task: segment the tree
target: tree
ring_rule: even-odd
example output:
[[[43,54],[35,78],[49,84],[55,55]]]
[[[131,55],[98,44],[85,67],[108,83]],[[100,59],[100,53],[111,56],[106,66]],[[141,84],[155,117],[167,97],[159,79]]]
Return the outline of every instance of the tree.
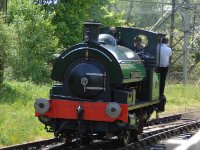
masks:
[[[68,1],[64,0],[18,0],[14,1],[10,0],[8,7],[8,16],[7,21],[12,31],[11,41],[13,41],[8,51],[9,55],[8,54],[10,69],[14,79],[27,80],[31,80],[35,82],[44,82],[48,81],[51,67],[51,62],[54,53],[65,47],[68,47],[82,41],[83,33],[83,23],[86,21],[96,21],[101,22],[105,25],[119,25],[123,23],[123,20],[121,19],[122,15],[111,12],[111,4],[116,1],[110,0],[72,0]]]
[[[6,30],[6,26],[3,19],[2,15],[0,15],[0,84],[1,86],[3,82],[4,66],[5,59],[6,53],[6,49],[8,45],[8,36]]]
[[[12,68],[13,77],[17,79],[24,80],[31,80],[35,82],[46,82],[51,78],[49,78],[51,63],[52,58],[53,60],[53,54],[56,52],[58,40],[54,35],[55,27],[51,23],[52,18],[54,14],[53,13],[46,16],[45,12],[41,9],[40,5],[36,5],[30,0],[26,0],[22,1],[18,0],[19,1],[9,2],[9,16],[8,20],[10,24],[15,30],[16,36],[15,36],[17,43],[13,46],[14,48],[10,54],[10,61]]]
[[[1,19],[5,19],[4,18],[1,14],[0,19],[0,86],[3,82],[3,78],[4,66],[4,58],[3,60],[4,56],[3,56],[5,53],[5,49],[6,45],[4,43],[6,40],[6,33],[3,31],[5,31],[4,24],[4,20]],[[1,11],[5,13],[7,10],[6,11],[7,7],[7,0],[1,0],[0,3],[0,13]]]
[[[100,22],[104,25],[121,25],[123,22],[121,13],[115,13],[110,9],[112,4],[116,1],[110,0],[72,0],[68,1],[64,0],[59,0],[58,2],[47,0],[36,0],[37,3],[42,3],[44,7],[42,7],[46,10],[47,14],[54,12],[55,12],[55,16],[53,18],[53,23],[56,27],[56,32],[55,30],[56,35],[59,39],[59,46],[62,47],[67,47],[75,44],[81,41],[82,41],[83,33],[83,23],[86,21],[95,21]]]
[[[0,3],[0,11],[6,12],[7,10],[7,0],[1,0]]]

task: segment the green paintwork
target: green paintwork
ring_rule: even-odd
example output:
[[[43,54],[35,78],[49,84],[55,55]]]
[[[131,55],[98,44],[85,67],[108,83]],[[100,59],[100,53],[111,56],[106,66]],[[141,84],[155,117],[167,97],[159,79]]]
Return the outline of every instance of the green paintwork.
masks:
[[[137,54],[133,51],[123,46],[117,45],[118,46],[114,46],[103,44],[101,46],[108,50],[111,54],[112,53],[114,57],[115,55],[115,59],[119,62],[118,63],[121,69],[121,71],[123,75],[122,83],[137,82],[142,80],[146,77],[146,73],[145,68],[143,62]]]
[[[159,99],[159,95],[160,81],[160,73],[157,73],[153,72],[153,76],[152,89],[152,100],[156,100]]]
[[[123,81],[124,83],[129,82],[137,82],[143,80],[146,76],[146,72],[144,66],[141,62],[127,62],[125,63],[121,63],[120,66],[123,73],[123,77],[124,77]]]
[[[80,44],[80,46],[77,45],[64,52],[58,59],[54,66],[52,73],[52,77],[54,80],[61,81],[62,83],[65,71],[65,70],[69,65],[71,63],[75,60],[81,58],[86,58],[86,54],[88,51],[88,58],[94,58],[98,60],[107,68],[109,73],[111,77],[111,83],[122,83],[137,82],[143,80],[146,76],[146,71],[141,59],[137,56],[137,54],[126,48],[121,46],[117,47],[118,46],[98,45],[92,44],[88,45],[87,43],[83,44]],[[123,50],[130,53],[130,52],[134,55],[134,59],[128,59],[125,54],[122,50]],[[113,56],[118,56],[116,57]]]

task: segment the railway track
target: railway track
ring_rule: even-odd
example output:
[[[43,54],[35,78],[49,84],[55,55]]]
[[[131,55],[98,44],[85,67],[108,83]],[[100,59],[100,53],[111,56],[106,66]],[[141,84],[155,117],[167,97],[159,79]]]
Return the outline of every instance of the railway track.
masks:
[[[142,135],[139,136],[139,141],[134,143],[132,143],[127,146],[123,146],[123,143],[121,142],[115,138],[108,140],[101,140],[97,141],[97,140],[92,143],[85,143],[83,146],[77,147],[77,144],[78,140],[74,140],[73,142],[69,143],[64,142],[60,139],[51,139],[40,141],[23,144],[11,146],[3,148],[0,148],[0,150],[34,150],[38,149],[43,150],[52,150],[73,149],[77,149],[75,150],[84,149],[90,150],[97,149],[95,150],[106,149],[120,150],[139,149],[147,149],[153,145],[156,145],[157,142],[164,139],[170,138],[170,137],[178,135],[184,132],[186,132],[200,128],[200,120],[197,115],[200,111],[194,111],[196,112],[191,112],[187,113],[172,115],[164,117],[157,119],[150,120],[147,124]],[[158,145],[161,146],[163,145]]]
[[[40,140],[42,141],[28,142],[29,143],[15,145],[2,148],[0,148],[0,150],[32,150],[41,149],[43,146],[48,145],[56,145],[58,143],[62,142],[62,140],[57,138],[51,138],[53,139]]]

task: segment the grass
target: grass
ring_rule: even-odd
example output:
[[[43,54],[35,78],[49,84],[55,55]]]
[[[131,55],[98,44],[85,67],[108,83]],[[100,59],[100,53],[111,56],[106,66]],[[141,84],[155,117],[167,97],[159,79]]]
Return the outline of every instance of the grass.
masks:
[[[21,82],[12,81],[10,82],[5,82],[4,86],[0,90],[0,147],[19,143],[23,143],[29,141],[39,140],[40,139],[53,137],[53,133],[47,133],[44,129],[44,125],[42,125],[34,115],[34,109],[33,105],[36,98],[46,97],[47,99],[49,93],[50,85],[36,85],[30,82],[25,82],[21,83]],[[190,85],[186,86],[180,85],[167,85],[166,88],[165,94],[167,98],[166,112],[162,114],[170,113],[183,112],[191,109],[200,108],[200,86],[196,86]]]
[[[11,81],[13,82],[8,82],[4,84],[3,88],[0,91],[0,147],[2,146],[9,145],[26,142],[27,141],[37,140],[41,138],[47,138],[52,137],[52,134],[49,134],[44,131],[44,126],[40,123],[36,117],[34,117],[34,109],[33,105],[36,98],[43,97],[48,97],[49,86],[46,85],[40,86],[35,85],[29,82],[19,83],[21,82]]]
[[[167,98],[166,113],[184,112],[187,111],[196,109],[200,109],[200,86],[192,85],[182,86],[184,85],[178,84],[176,85],[167,85],[166,89],[165,94]]]

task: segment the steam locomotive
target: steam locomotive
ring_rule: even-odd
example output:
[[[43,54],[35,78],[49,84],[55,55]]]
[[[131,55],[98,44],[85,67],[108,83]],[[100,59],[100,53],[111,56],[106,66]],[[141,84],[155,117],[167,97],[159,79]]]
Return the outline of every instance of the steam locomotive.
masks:
[[[36,100],[34,105],[35,109],[35,114],[44,125],[47,131],[54,132],[55,137],[66,137],[70,139],[78,138],[81,139],[106,139],[112,136],[116,136],[127,144],[137,139],[137,135],[142,133],[145,123],[154,111],[163,112],[165,107],[165,102],[159,94],[160,78],[160,74],[157,68],[159,61],[159,51],[161,40],[166,35],[133,28],[113,27],[100,28],[100,23],[86,22],[84,25],[84,41],[65,50],[57,59],[53,67],[51,76],[55,83],[50,91],[50,99],[41,98]],[[138,49],[137,42],[138,37],[144,41],[142,49]]]

